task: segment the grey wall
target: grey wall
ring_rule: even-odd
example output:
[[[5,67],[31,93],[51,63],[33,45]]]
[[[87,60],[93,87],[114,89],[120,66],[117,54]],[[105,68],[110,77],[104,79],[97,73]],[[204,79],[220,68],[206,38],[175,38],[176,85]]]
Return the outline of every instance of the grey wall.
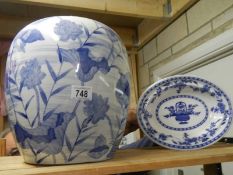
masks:
[[[154,70],[172,60],[173,60],[208,40],[213,38],[225,31],[233,27],[233,0],[201,0],[192,7],[192,8],[182,15],[164,30],[160,34],[154,38],[148,43],[139,51],[137,63],[139,92],[140,95],[150,84],[154,82],[153,75]]]

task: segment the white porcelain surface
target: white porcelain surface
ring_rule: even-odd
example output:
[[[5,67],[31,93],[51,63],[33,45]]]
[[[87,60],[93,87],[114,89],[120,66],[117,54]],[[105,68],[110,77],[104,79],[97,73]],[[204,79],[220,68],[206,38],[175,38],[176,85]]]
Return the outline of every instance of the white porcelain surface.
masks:
[[[51,17],[39,20],[27,26],[20,31],[12,42],[7,61],[6,72],[6,94],[8,110],[11,126],[14,131],[18,145],[25,161],[29,163],[44,164],[66,164],[99,161],[111,158],[122,137],[125,126],[130,93],[129,82],[129,70],[126,50],[119,38],[117,34],[105,25],[93,20],[84,18],[67,16]]]
[[[232,108],[231,103],[227,95],[222,90],[212,83],[204,79],[191,76],[173,76],[159,81],[150,86],[143,94],[139,100],[138,111],[138,120],[141,128],[146,135],[154,142],[162,146],[173,149],[184,150],[189,150],[202,148],[211,145],[220,139],[226,132],[229,128],[232,122]]]

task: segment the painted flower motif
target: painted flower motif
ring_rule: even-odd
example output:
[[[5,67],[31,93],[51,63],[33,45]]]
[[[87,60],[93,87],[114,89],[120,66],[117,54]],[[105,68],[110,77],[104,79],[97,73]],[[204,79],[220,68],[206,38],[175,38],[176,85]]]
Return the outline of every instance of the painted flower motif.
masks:
[[[222,99],[220,99],[220,101],[219,99],[216,107],[212,107],[211,110],[212,112],[216,113],[220,113],[224,114],[226,112],[226,108],[224,102],[223,104]]]
[[[24,31],[21,33],[19,33],[19,36],[16,36],[15,41],[18,39],[21,39],[17,41],[19,45],[16,44],[16,48],[20,51],[26,52],[25,51],[25,47],[27,44],[42,40],[44,40],[44,38],[40,31],[36,29],[31,29]]]
[[[60,36],[60,40],[62,41],[66,41],[70,39],[74,40],[78,38],[80,34],[82,34],[83,30],[82,32],[82,26],[68,20],[62,20],[58,23],[57,23],[54,29],[54,32],[58,35]]]
[[[32,30],[28,30],[24,32],[20,38],[24,43],[32,43],[40,40],[44,40],[44,38],[39,30],[35,29],[30,29]]]
[[[25,67],[24,65],[20,71],[21,80],[20,84],[21,84],[29,89],[31,89],[38,85],[40,85],[42,80],[46,75],[45,73],[41,72],[41,67],[36,59],[34,59],[27,62],[26,61]]]
[[[100,158],[108,152],[109,148],[106,144],[106,138],[102,135],[101,135],[96,138],[94,148],[89,151],[88,155],[93,158],[95,159],[99,159]]]
[[[184,133],[184,142],[182,142],[179,144],[186,145],[192,145],[193,143],[197,144],[198,142],[198,137],[192,137],[191,139],[187,133]]]
[[[115,95],[117,99],[117,100],[121,105],[122,106],[127,107],[129,103],[130,89],[129,81],[127,77],[127,75],[121,74],[119,80],[117,82],[115,91]]]
[[[85,48],[80,48],[77,50],[73,49],[69,50],[61,49],[60,50],[62,57],[63,61],[68,62],[72,64],[76,70],[76,74],[79,80],[83,82],[87,82],[91,80],[98,71],[99,71],[105,74],[109,72],[110,71],[110,67],[107,60],[103,58],[99,61],[96,61],[92,59],[89,53],[89,49]]]
[[[168,136],[162,133],[159,135],[159,139],[165,141],[168,137]]]
[[[212,135],[212,138],[215,134],[217,130],[217,128],[212,128],[214,129],[207,129],[207,132],[208,130],[211,137]]]
[[[100,95],[93,93],[92,100],[88,100],[84,101],[85,106],[84,109],[84,113],[88,116],[88,120],[89,118],[93,124],[95,124],[100,120],[105,118],[107,114],[106,114],[109,109],[108,98],[104,98]]]
[[[45,153],[52,154],[56,154],[60,152],[62,148],[64,139],[65,131],[69,123],[69,122],[76,116],[71,113],[65,112],[67,113],[61,112],[59,113],[53,113],[50,118],[47,119],[46,122],[35,128],[31,129],[26,128],[22,126],[17,122],[14,126],[15,131],[17,140],[23,148],[28,148],[33,149],[27,144],[31,144],[35,150],[40,150]]]
[[[218,102],[217,106],[218,106],[220,112],[223,113],[225,112],[225,104],[221,102]]]
[[[148,127],[146,131],[147,131],[147,133],[151,136],[155,135],[157,133],[152,127]]]
[[[103,58],[101,61],[96,61],[92,60],[89,54],[89,49],[83,48],[82,48],[78,50],[78,51],[80,58],[80,68],[78,72],[77,73],[79,74],[77,74],[80,80],[86,82],[92,79],[97,71],[100,71],[105,74],[109,72],[110,70],[110,66],[109,68],[107,60]]]
[[[203,93],[209,92],[210,88],[210,86],[209,85],[205,85],[199,90]]]

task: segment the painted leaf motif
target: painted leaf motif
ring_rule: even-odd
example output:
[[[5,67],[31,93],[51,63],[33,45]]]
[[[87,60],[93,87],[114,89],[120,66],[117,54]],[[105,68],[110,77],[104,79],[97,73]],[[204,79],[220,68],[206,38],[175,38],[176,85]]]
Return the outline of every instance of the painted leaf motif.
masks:
[[[65,135],[65,138],[67,146],[70,152],[72,151],[72,146],[70,141],[67,135]]]
[[[90,46],[91,47],[97,45],[97,43],[86,43],[85,46]]]
[[[30,143],[30,141],[28,141],[28,145],[31,150],[35,156],[37,155],[33,147]]]
[[[85,119],[82,124],[82,128],[88,127],[87,126],[92,119],[92,118],[89,117]]]
[[[83,132],[85,132],[92,129],[96,127],[96,125],[92,126],[91,126],[87,128],[83,129]]]
[[[72,161],[80,154],[78,153],[68,159],[68,161]]]
[[[22,98],[16,95],[12,95],[13,98],[17,100],[22,101]]]
[[[16,84],[15,80],[13,80],[9,75],[8,78],[9,82],[14,84],[15,86]]]
[[[39,165],[43,160],[49,156],[50,155],[46,155],[46,156],[36,161]]]
[[[68,50],[60,48],[60,50],[59,48],[63,61],[65,61],[71,63],[72,65],[76,67],[77,65],[75,64],[79,63],[79,55],[76,49],[70,49]]]
[[[95,133],[90,133],[92,134],[87,135],[81,139],[80,139],[74,144],[76,145],[80,144],[86,140],[90,138],[90,136],[94,134]]]
[[[103,146],[96,147],[90,151],[88,155],[92,157],[92,158],[99,159],[100,158],[108,152],[109,148],[107,145],[101,145]]]
[[[16,111],[16,113],[25,118],[26,120],[28,118],[27,115],[21,112]]]
[[[87,36],[88,38],[90,36],[89,32],[86,26],[84,25],[83,25],[85,33]]]
[[[34,97],[34,94],[28,101],[25,106],[25,110],[27,110],[31,102]]]
[[[51,97],[52,96],[59,93],[66,88],[70,86],[71,85],[65,85],[63,86],[58,88],[51,93]]]
[[[44,38],[39,30],[35,29],[33,29],[25,31],[21,37],[19,38],[25,43],[30,43],[40,40],[44,40]]]
[[[127,75],[121,74],[120,77],[117,82],[115,91],[115,95],[117,100],[120,104],[121,106],[126,107],[127,107],[129,103],[130,89],[129,79]]]
[[[122,135],[123,137],[124,131],[122,131],[117,134],[115,139],[117,139],[115,140],[121,139]]]
[[[32,122],[32,126],[33,128],[38,118],[38,112]]]
[[[106,144],[106,138],[102,135],[101,135],[96,138],[94,148],[89,151],[88,155],[93,158],[95,159],[99,159],[100,158],[104,155],[109,151],[109,147]]]
[[[92,58],[97,61],[101,61],[103,59],[107,59],[107,61],[110,55],[111,55],[112,49],[111,49],[113,44],[111,40],[106,33],[106,32],[107,31],[102,28],[97,28],[88,39],[84,44],[82,48],[89,49],[89,56],[91,55],[95,56]]]
[[[46,60],[47,67],[53,80],[56,81],[57,79],[56,73],[54,71],[52,67],[48,61]]]
[[[104,34],[104,32],[99,30],[96,30],[92,33],[99,34]]]
[[[63,78],[72,70],[74,70],[72,68],[64,72],[60,75],[57,77],[57,81]]]
[[[45,146],[41,148],[37,150],[36,149],[36,154],[38,154],[42,152],[43,152],[46,147],[47,146]]]
[[[79,80],[83,82],[87,82],[91,80],[95,75],[98,71],[99,71],[104,74],[108,73],[113,66],[111,65],[108,64],[112,62],[107,60],[113,59],[119,57],[116,55],[121,55],[121,50],[119,49],[117,44],[114,45],[109,33],[110,32],[103,27],[98,27],[91,33],[87,36],[87,38],[78,49],[72,49],[68,50],[59,48],[62,56],[63,61],[68,62],[72,64],[74,68],[78,70],[76,74]],[[119,68],[115,66],[114,66],[115,68]],[[115,35],[117,34],[112,33]]]
[[[117,127],[120,128],[121,124],[121,122],[120,117],[116,116],[117,122]]]
[[[101,135],[97,137],[95,143],[95,147],[101,146],[102,145],[106,143],[106,140],[104,136],[102,135]]]
[[[21,81],[20,83],[19,92],[20,94],[24,85],[24,81]]]
[[[81,131],[81,130],[79,122],[78,117],[76,117],[76,121],[77,131],[79,134]]]
[[[51,110],[44,115],[43,120],[44,121],[46,121],[54,112],[57,108],[55,108]]]
[[[77,153],[68,159],[68,161],[72,161],[73,160],[80,154],[86,151],[87,150],[82,150],[84,151],[81,151]]]
[[[47,97],[43,89],[39,86],[39,90],[43,103],[46,105],[48,101],[47,102]]]
[[[123,118],[121,119],[120,128],[124,128],[126,123],[126,118]]]
[[[63,61],[61,51],[60,52],[60,47],[58,46],[57,52],[58,54],[59,62],[62,63]]]

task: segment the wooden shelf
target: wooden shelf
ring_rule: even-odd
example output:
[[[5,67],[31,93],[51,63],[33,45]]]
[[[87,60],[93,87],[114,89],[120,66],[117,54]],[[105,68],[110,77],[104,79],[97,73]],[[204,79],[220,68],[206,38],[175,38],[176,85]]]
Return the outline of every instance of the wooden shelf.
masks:
[[[137,149],[119,150],[113,159],[101,162],[70,165],[54,166],[39,166],[31,165],[24,163],[22,157],[18,156],[14,157],[0,157],[0,175],[10,175],[14,174],[21,175],[31,174],[44,175],[52,175],[56,173],[56,175],[81,175],[86,174],[90,175],[107,174],[114,174],[128,172],[132,172],[176,167],[206,164],[210,164],[222,162],[233,161],[233,145],[229,144],[216,144],[212,146],[204,149],[199,150],[187,151],[181,151],[171,150],[159,147],[156,147],[148,149]]]

